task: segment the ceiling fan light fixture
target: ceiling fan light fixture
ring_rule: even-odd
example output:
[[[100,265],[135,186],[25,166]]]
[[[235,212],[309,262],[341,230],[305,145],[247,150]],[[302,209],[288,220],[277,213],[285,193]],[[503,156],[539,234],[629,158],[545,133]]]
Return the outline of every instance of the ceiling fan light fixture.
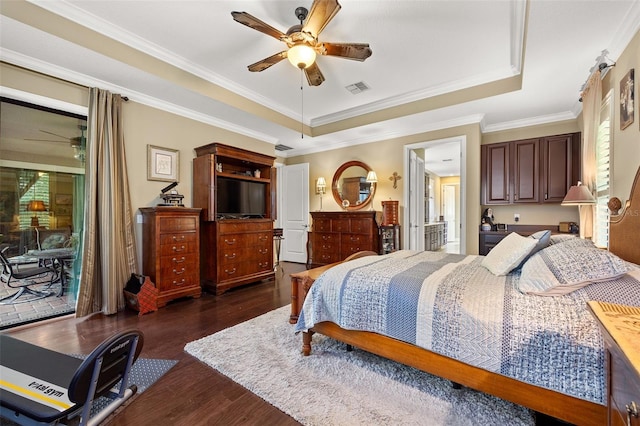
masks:
[[[305,43],[299,43],[294,45],[288,50],[287,55],[288,59],[291,63],[293,65],[298,68],[303,69],[307,68],[312,65],[315,61],[316,57],[316,51],[312,47]]]

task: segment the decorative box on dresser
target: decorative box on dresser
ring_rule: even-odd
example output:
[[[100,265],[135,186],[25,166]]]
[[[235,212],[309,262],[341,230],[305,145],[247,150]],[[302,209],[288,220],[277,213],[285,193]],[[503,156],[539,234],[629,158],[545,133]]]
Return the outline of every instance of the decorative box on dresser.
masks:
[[[143,274],[149,276],[158,290],[157,306],[162,307],[173,299],[190,296],[196,298],[201,296],[200,275],[200,258],[199,219],[201,208],[169,207],[157,206],[159,207],[140,208],[143,218]]]
[[[602,332],[605,344],[608,421],[609,426],[640,426],[640,307],[627,306],[601,302],[592,301],[587,303],[597,320]]]
[[[201,223],[201,283],[203,288],[218,295],[234,287],[274,277],[273,258],[273,220],[275,216],[275,180],[274,157],[219,143],[212,143],[195,149],[197,157],[193,159],[193,205],[202,208]],[[219,211],[221,193],[216,189],[219,178],[228,180],[262,185],[265,205],[261,217],[245,216],[235,218],[224,212]]]
[[[380,249],[379,244],[379,232],[378,225],[381,221],[382,212],[372,211],[318,211],[311,212],[312,220],[312,230],[309,234],[309,250],[307,264],[312,267],[335,263],[343,260],[352,254],[361,251],[372,251],[378,253]]]

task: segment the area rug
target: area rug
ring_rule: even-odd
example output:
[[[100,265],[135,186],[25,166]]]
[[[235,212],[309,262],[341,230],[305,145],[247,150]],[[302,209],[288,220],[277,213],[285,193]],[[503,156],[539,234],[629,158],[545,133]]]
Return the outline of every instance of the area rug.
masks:
[[[312,356],[304,357],[301,353],[301,336],[294,334],[293,325],[288,323],[290,308],[286,306],[256,318],[187,344],[185,351],[249,390],[305,425],[535,425],[534,414],[528,409],[467,388],[453,389],[451,382],[360,350],[346,351],[345,345],[318,334],[314,335]]]
[[[178,361],[176,360],[154,359],[148,359],[138,358],[131,368],[130,374],[128,382],[137,385],[137,390],[136,394],[115,411],[117,412],[134,400],[136,396],[140,394],[146,390],[172,368]],[[90,417],[94,417],[98,413],[108,406],[111,400],[106,397],[100,397],[94,401],[91,412]],[[12,426],[17,424],[10,420],[4,418],[0,418],[0,425]],[[71,354],[75,357],[84,359],[87,355],[81,355]]]

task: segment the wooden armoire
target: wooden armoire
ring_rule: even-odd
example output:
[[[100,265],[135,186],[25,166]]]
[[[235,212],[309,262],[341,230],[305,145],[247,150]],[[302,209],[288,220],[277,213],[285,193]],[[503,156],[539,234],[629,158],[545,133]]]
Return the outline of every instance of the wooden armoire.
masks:
[[[202,209],[200,228],[201,266],[200,273],[202,288],[218,295],[233,287],[274,277],[273,252],[273,221],[275,217],[275,178],[274,157],[219,143],[212,143],[195,149],[197,155],[193,162],[193,206]],[[244,192],[253,194],[251,211],[247,211],[238,200],[243,197]]]

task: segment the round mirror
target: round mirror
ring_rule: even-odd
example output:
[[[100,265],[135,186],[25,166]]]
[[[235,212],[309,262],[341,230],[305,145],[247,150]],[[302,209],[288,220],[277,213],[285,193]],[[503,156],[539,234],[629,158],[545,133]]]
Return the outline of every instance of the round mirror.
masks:
[[[340,206],[346,210],[359,210],[366,206],[372,201],[376,188],[376,183],[366,182],[367,174],[372,170],[369,166],[362,162],[358,161],[350,161],[340,166],[334,174],[332,182],[332,192],[335,200]]]

